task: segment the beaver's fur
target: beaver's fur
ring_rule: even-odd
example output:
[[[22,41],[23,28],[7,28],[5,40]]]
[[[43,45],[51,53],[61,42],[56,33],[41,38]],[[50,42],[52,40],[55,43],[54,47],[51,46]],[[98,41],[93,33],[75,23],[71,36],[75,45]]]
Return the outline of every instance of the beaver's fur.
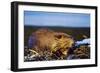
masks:
[[[47,29],[41,28],[43,29],[38,29],[37,31],[33,32],[31,36],[31,40],[33,40],[31,43],[31,48],[29,48],[35,51],[40,55],[38,56],[47,56],[48,57],[54,55],[52,54],[56,54],[56,51],[58,54],[58,50],[60,54],[59,58],[62,59],[66,56],[67,56],[68,48],[69,50],[72,46],[74,42],[73,38],[69,35],[65,33],[61,32],[56,32],[52,30],[48,29]],[[30,41],[30,38],[29,39]]]

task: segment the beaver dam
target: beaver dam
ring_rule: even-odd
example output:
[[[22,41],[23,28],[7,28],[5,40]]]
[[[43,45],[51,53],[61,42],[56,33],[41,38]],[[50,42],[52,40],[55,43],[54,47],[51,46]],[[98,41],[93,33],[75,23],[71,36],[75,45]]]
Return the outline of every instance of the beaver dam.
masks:
[[[81,59],[90,59],[90,43],[85,43],[79,44],[77,45],[76,41],[82,41],[82,40],[90,38],[90,28],[86,27],[82,28],[71,27],[65,28],[67,27],[36,27],[28,26],[24,26],[24,60],[25,62],[36,61],[41,61],[60,60],[64,60]]]

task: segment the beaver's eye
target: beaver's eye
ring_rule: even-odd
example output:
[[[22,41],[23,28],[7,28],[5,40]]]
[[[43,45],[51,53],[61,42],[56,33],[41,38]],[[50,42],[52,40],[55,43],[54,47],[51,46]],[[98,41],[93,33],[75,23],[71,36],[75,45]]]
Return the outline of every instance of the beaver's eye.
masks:
[[[61,39],[62,37],[62,35],[57,35],[55,36],[57,39]]]

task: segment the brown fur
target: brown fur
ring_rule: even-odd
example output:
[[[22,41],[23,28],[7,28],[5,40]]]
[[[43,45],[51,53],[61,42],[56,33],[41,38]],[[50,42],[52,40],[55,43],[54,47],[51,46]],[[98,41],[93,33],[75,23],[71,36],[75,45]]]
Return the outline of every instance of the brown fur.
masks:
[[[37,43],[35,43],[37,44],[33,46],[35,47],[31,48],[36,51],[38,53],[39,53],[40,56],[50,56],[54,53],[55,53],[59,50],[61,52],[61,56],[59,57],[67,56],[68,49],[71,47],[72,47],[72,45],[74,42],[73,38],[69,35],[65,33],[61,32],[56,32],[49,29],[38,29],[37,31],[32,33],[34,35],[35,35]]]

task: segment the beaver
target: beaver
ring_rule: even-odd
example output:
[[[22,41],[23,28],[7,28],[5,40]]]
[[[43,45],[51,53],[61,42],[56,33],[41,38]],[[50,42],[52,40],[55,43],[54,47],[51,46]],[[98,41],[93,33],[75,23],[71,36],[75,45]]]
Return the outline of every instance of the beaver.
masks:
[[[44,56],[49,58],[50,57],[54,55],[55,53],[55,55],[59,55],[59,59],[65,59],[63,58],[67,57],[68,53],[67,53],[69,49],[73,46],[74,42],[74,39],[72,38],[73,37],[65,33],[61,32],[57,32],[50,29],[44,28],[40,28],[42,29],[39,29],[32,33],[30,37],[29,36],[28,45],[30,51],[33,52],[33,55],[36,54],[36,56]]]

